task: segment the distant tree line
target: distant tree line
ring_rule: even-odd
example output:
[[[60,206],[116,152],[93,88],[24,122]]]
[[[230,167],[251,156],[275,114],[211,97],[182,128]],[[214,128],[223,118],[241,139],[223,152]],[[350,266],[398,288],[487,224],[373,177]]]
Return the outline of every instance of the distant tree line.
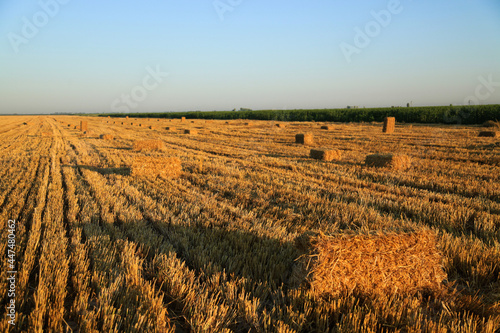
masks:
[[[416,107],[388,107],[382,108],[334,109],[289,110],[229,111],[216,111],[204,112],[200,111],[186,112],[144,113],[118,113],[100,114],[100,116],[145,118],[176,118],[185,117],[189,119],[219,119],[223,120],[240,119],[291,121],[314,121],[337,122],[381,122],[386,116],[395,116],[398,122],[415,123],[473,124],[480,124],[488,120],[500,120],[500,104],[492,105],[462,106],[438,106]]]

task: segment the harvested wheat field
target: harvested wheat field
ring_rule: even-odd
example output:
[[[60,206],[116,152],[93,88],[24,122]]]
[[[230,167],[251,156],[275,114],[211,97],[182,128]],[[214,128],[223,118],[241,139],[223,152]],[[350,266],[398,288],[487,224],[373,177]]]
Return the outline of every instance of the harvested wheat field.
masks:
[[[245,126],[243,121],[214,120],[209,127],[197,120],[198,135],[184,135],[184,130],[191,125],[176,119],[180,131],[166,130],[168,119],[156,120],[157,130],[152,131],[146,126],[123,126],[127,118],[117,118],[113,125],[106,118],[67,116],[0,116],[0,211],[3,231],[0,235],[4,255],[0,277],[1,302],[4,313],[0,331],[41,332],[497,332],[500,328],[500,150],[499,137],[478,137],[478,127],[398,124],[398,130],[390,135],[382,133],[380,124],[360,123],[346,124],[336,123],[334,132],[320,129],[327,123],[290,122],[277,131],[272,122],[252,120],[252,126]],[[412,168],[370,167],[365,164],[368,154],[407,156]],[[310,150],[321,148],[341,153],[342,159],[328,162],[310,158]],[[311,145],[296,144],[293,138],[298,133],[310,133],[315,137]],[[80,136],[80,128],[66,126],[84,121],[95,135]],[[100,132],[113,136],[114,140],[99,139]]]

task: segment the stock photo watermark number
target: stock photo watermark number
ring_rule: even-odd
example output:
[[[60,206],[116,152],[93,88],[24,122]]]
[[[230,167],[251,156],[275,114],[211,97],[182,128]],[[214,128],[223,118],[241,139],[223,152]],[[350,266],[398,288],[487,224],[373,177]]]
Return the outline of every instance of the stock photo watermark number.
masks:
[[[8,232],[7,241],[7,269],[8,267],[7,275],[8,287],[7,292],[7,296],[8,300],[6,309],[8,321],[10,325],[15,325],[16,313],[16,302],[15,298],[16,294],[16,276],[17,272],[16,267],[16,238],[15,234],[16,230],[16,220],[8,220],[7,227],[7,234]]]

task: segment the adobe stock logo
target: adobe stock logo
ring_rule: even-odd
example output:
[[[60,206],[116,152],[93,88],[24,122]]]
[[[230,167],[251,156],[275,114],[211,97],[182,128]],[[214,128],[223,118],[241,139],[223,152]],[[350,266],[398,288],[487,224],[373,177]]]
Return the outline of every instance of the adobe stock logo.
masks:
[[[393,16],[399,14],[404,10],[399,0],[390,0],[387,5],[387,8],[377,12],[372,10],[370,13],[374,20],[367,22],[362,30],[358,25],[354,29],[355,34],[353,42],[354,45],[344,42],[340,43],[339,46],[347,62],[351,63],[353,54],[359,54],[364,49],[369,46],[373,38],[375,38],[380,35],[382,28],[386,28],[392,21]]]
[[[228,12],[232,12],[238,6],[242,4],[243,0],[216,0],[212,2],[214,8],[218,15],[220,20],[224,22],[224,15]]]
[[[115,99],[111,104],[111,110],[115,112],[127,112],[138,107],[140,102],[144,101],[148,97],[149,93],[158,87],[170,73],[162,72],[159,65],[157,65],[155,71],[149,66],[145,68],[148,74],[144,76],[143,80],[141,85],[137,85],[132,88],[129,94],[125,93],[121,94],[120,98]]]
[[[497,88],[500,88],[500,81],[494,81],[493,74],[489,74],[486,79],[483,75],[477,77],[479,82],[476,86],[475,90],[473,95],[470,95],[464,98],[463,105],[468,106],[468,107],[459,109],[455,114],[444,113],[444,123],[452,123],[461,124],[464,120],[468,118],[475,109],[474,106],[481,104],[481,102],[486,101],[496,92],[497,92]]]
[[[474,105],[478,104],[482,101],[488,100],[495,92],[496,88],[500,87],[500,82],[493,81],[493,74],[489,74],[487,78],[483,76],[478,77],[479,84],[475,87],[474,95],[467,96],[464,100],[464,104],[474,104]]]
[[[55,17],[59,13],[61,6],[70,2],[70,0],[40,0],[38,3],[42,10],[36,12],[31,18],[31,20],[24,16],[21,19],[23,24],[20,35],[9,31],[7,35],[12,48],[17,55],[20,45],[24,44],[28,44],[29,41],[38,35],[39,31],[49,23],[50,19]]]

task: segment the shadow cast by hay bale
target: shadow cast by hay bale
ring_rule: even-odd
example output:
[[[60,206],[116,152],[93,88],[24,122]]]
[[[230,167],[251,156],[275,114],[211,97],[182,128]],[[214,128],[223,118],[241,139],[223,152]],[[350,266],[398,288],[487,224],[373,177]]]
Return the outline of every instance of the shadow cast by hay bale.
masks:
[[[129,167],[117,167],[113,168],[107,167],[100,167],[85,165],[62,165],[62,167],[70,167],[75,168],[84,169],[97,172],[102,175],[106,175],[115,174],[120,175],[127,176],[131,175],[131,168]]]

